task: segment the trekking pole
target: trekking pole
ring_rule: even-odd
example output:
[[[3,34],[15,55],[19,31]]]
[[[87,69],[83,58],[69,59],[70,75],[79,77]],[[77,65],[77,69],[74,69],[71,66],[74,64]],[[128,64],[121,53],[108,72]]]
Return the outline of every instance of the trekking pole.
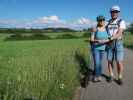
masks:
[[[116,40],[113,40],[113,44],[114,48],[113,47],[113,52],[112,65],[112,69],[114,69],[114,62],[115,56],[116,44]]]

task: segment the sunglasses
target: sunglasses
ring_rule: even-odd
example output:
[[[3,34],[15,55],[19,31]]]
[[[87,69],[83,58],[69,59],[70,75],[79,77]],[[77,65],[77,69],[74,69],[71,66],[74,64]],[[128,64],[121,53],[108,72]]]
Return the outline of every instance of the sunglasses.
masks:
[[[111,13],[119,13],[121,11],[111,11]]]
[[[102,20],[98,20],[98,22],[101,22],[106,20],[104,19],[100,19]]]

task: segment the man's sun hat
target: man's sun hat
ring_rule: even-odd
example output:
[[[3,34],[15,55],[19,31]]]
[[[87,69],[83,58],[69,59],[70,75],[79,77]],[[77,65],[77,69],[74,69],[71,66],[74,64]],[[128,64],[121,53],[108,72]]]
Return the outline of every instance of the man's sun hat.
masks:
[[[120,7],[117,5],[113,6],[112,6],[110,10],[111,12],[116,11],[120,12]]]

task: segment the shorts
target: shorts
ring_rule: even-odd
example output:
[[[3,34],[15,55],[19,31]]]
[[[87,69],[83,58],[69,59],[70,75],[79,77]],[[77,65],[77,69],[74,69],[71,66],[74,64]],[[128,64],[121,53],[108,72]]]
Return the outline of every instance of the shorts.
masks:
[[[115,59],[117,61],[123,61],[124,57],[124,50],[123,41],[121,40],[117,40],[113,41],[113,46],[107,48],[107,60],[109,61],[113,61]]]

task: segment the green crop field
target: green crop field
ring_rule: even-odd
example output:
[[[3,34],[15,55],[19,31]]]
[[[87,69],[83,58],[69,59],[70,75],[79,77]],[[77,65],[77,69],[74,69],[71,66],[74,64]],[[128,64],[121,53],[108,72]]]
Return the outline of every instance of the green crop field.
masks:
[[[2,35],[1,33],[0,38],[0,100],[72,100],[73,95],[75,89],[79,84],[79,74],[80,66],[78,62],[75,57],[76,52],[85,58],[86,62],[88,62],[89,55],[88,50],[88,43],[86,42],[84,38],[78,39],[65,39],[43,40],[36,40],[8,41],[4,41],[4,39],[8,36],[6,35]]]
[[[133,49],[133,34],[129,33],[126,33],[124,38],[124,42],[125,46],[126,47],[130,49]]]
[[[88,45],[87,38],[62,39],[36,40],[38,39],[33,40],[29,39],[30,40],[22,40],[18,41],[18,39],[12,41],[8,40],[7,42],[6,38],[9,37],[9,34],[0,34],[0,100],[72,100],[76,87],[80,85],[80,76],[81,66],[83,67],[80,62],[76,59],[78,53],[78,56],[84,58],[87,64],[89,65],[89,50]],[[129,34],[126,34],[124,39],[125,41],[125,46],[129,48],[133,48],[133,43],[132,39],[133,35]],[[55,34],[57,33],[49,33],[51,34],[46,34],[51,37],[55,37],[60,34],[61,36],[62,34],[61,33]],[[73,34],[79,36],[77,32]],[[81,33],[79,35],[80,36],[83,34]],[[67,34],[69,33],[65,33],[63,34]]]

